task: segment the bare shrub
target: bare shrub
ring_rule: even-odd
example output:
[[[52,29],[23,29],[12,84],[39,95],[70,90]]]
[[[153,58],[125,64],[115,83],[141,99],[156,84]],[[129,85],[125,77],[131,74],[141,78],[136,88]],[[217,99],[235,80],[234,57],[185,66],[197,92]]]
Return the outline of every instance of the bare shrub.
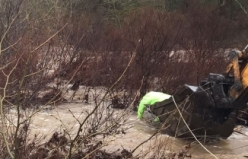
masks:
[[[128,25],[126,28],[125,38],[128,39],[129,44],[130,48],[135,45],[136,40],[140,39],[140,44],[137,50],[137,54],[135,63],[132,69],[133,72],[135,72],[136,76],[134,81],[138,82],[137,79],[143,79],[143,85],[140,94],[142,97],[149,88],[149,78],[156,75],[156,71],[161,70],[161,72],[163,67],[162,63],[166,63],[168,60],[169,54],[172,50],[177,41],[180,36],[179,32],[181,25],[178,25],[180,17],[177,17],[177,14],[171,13],[162,12],[151,8],[145,8],[139,12],[141,13],[135,14],[132,18],[125,20]],[[135,27],[137,29],[131,29]]]
[[[148,7],[141,7],[137,10],[133,10],[130,4],[122,3],[114,3],[70,1],[43,1],[1,0],[0,5],[1,12],[0,31],[0,96],[1,134],[0,138],[1,158],[59,158],[63,157],[76,158],[99,156],[103,158],[125,158],[132,157],[130,152],[124,149],[121,154],[108,153],[102,150],[105,145],[103,139],[111,135],[126,133],[122,127],[126,120],[130,105],[137,106],[139,99],[148,91],[154,89],[173,94],[183,83],[196,84],[210,71],[221,71],[226,61],[220,62],[224,55],[219,49],[225,50],[232,41],[239,42],[238,35],[234,36],[235,31],[240,28],[245,30],[246,23],[241,22],[232,24],[232,19],[228,19],[220,13],[217,6],[213,4],[205,6],[200,5],[201,3],[194,0],[187,4],[181,11],[171,12]],[[29,136],[30,126],[33,116],[42,109],[41,105],[56,104],[70,91],[74,91],[71,99],[75,97],[80,87],[85,87],[84,91],[80,92],[86,103],[93,103],[93,107],[86,112],[81,113],[83,119],[71,113],[75,120],[75,125],[79,125],[73,133],[66,129],[63,133],[54,133],[49,140],[43,143],[34,136]],[[114,16],[117,27],[105,21]],[[15,118],[8,114],[6,110],[16,110]],[[115,110],[108,106],[112,104],[116,108],[125,108],[121,110]],[[168,154],[158,153],[159,157],[169,157]],[[153,85],[154,79],[158,79],[156,89]],[[89,6],[90,11],[86,8],[80,10],[83,5]],[[121,8],[107,10],[107,8],[116,6]],[[112,11],[121,11],[122,9],[129,12],[121,13]],[[160,142],[158,144],[157,152],[162,146]],[[106,13],[113,13],[109,18]],[[28,115],[28,110],[35,110]],[[185,156],[185,152],[177,155],[181,155]],[[125,10],[125,5],[130,8]],[[68,84],[73,84],[69,89]]]

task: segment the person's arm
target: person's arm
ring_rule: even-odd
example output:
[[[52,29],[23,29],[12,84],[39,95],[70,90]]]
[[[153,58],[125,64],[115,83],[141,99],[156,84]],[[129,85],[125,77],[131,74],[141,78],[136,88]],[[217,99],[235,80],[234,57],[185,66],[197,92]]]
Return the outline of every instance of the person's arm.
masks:
[[[143,115],[144,112],[146,107],[146,102],[145,104],[144,100],[141,100],[138,108],[138,118],[141,119],[142,119]]]

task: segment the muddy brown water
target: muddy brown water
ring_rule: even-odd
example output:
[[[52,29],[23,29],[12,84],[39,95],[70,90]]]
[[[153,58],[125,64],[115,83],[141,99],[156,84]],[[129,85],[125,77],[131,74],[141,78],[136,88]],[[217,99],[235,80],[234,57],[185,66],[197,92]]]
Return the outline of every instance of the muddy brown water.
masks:
[[[30,127],[30,133],[32,137],[37,133],[41,140],[49,139],[55,131],[69,131],[72,135],[75,134],[79,125],[75,117],[82,122],[85,117],[85,112],[92,110],[94,104],[84,104],[81,99],[78,96],[77,99],[80,99],[78,102],[68,103],[61,104],[56,106],[50,106],[40,111],[33,116]],[[152,134],[157,130],[149,126],[144,122],[137,119],[135,112],[130,111],[126,116],[127,121],[123,126],[125,129],[125,134],[118,134],[102,139],[106,145],[103,149],[105,149],[108,151],[113,151],[124,148],[128,150],[132,150],[138,146],[141,143],[150,138]],[[239,131],[243,134],[235,132],[226,140],[220,139],[208,139],[203,145],[216,156],[221,159],[242,159],[247,158],[244,156],[248,156],[248,128],[244,127],[239,127]],[[159,143],[163,145],[167,152],[176,152],[180,151],[185,144],[191,143],[191,148],[188,153],[192,154],[192,158],[198,159],[202,158],[207,159],[215,158],[207,152],[200,144],[195,141],[187,139],[180,139],[169,136],[165,134],[159,134],[147,142],[146,142],[135,151],[134,155],[138,155],[144,153],[152,154],[152,152],[156,153],[162,151],[154,146]],[[9,112],[13,122],[15,121],[16,112],[13,108]],[[115,110],[116,115],[123,113],[123,110]],[[141,157],[144,158],[150,158],[148,157]],[[79,94],[83,94],[80,91]]]
[[[79,125],[76,121],[75,117],[82,121],[85,116],[81,113],[87,110],[91,110],[92,106],[91,104],[75,103],[66,103],[57,106],[50,110],[43,110],[39,112],[34,116],[30,126],[31,134],[39,134],[45,138],[49,138],[55,131],[62,131],[65,129],[69,130],[73,133],[75,133]],[[149,137],[157,130],[147,125],[145,122],[139,120],[134,112],[130,112],[127,117],[127,121],[124,127],[128,128],[125,134],[120,134],[113,136],[109,137],[104,141],[108,144],[104,149],[111,151],[124,148],[128,150],[132,150],[138,145],[149,138]],[[238,158],[236,159],[246,158],[243,156],[248,156],[248,138],[246,134],[248,135],[248,128],[244,127],[239,127],[240,131],[244,134],[242,134],[235,132],[226,140],[218,139],[208,139],[204,145],[205,147],[219,158],[224,158],[222,159],[231,158]],[[135,155],[146,152],[153,151],[152,147],[157,140],[158,143],[158,138],[160,142],[162,141],[168,151],[173,151],[178,152],[186,143],[191,143],[191,148],[188,153],[192,154],[192,158],[214,158],[196,142],[192,140],[186,139],[180,139],[169,136],[165,134],[159,134],[156,141],[153,137],[153,139],[139,147],[135,153]],[[11,110],[10,113],[15,114],[15,110]],[[115,110],[120,112],[123,110]]]

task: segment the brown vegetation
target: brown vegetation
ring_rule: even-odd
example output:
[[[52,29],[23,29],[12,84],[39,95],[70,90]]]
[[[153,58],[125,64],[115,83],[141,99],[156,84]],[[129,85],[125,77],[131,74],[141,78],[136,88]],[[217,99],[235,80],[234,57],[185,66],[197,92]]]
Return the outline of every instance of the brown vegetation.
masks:
[[[110,3],[111,2],[97,3],[89,0],[84,2],[78,1],[42,1],[2,0],[0,7],[1,20],[0,25],[0,80],[1,140],[1,158],[28,158],[29,154],[34,158],[50,158],[66,155],[69,159],[102,154],[106,158],[114,155],[100,150],[94,151],[101,145],[100,141],[89,146],[81,147],[80,152],[77,143],[82,138],[87,138],[103,129],[105,133],[113,132],[120,127],[116,121],[123,119],[114,119],[109,112],[107,119],[102,116],[100,110],[102,101],[110,94],[123,91],[127,94],[121,103],[117,102],[117,107],[126,108],[131,105],[149,90],[159,90],[171,94],[175,92],[180,86],[186,83],[195,85],[210,72],[223,72],[226,65],[224,53],[226,49],[239,46],[247,42],[247,38],[242,35],[247,33],[247,16],[237,11],[229,16],[229,6],[220,6],[216,3],[204,4],[195,0],[185,0],[179,10],[163,10],[155,7],[151,4],[146,5]],[[32,114],[23,121],[21,111],[26,108],[49,104],[61,101],[62,95],[68,88],[61,87],[64,80],[68,84],[75,84],[72,88],[75,92],[80,85],[91,87],[104,86],[108,91],[102,99],[98,96],[94,96],[95,106],[91,112],[86,112],[87,117],[82,121],[78,121],[80,125],[76,135],[67,137],[54,134],[51,140],[46,145],[53,148],[40,147],[33,143],[28,143],[27,138],[28,127]],[[10,132],[5,124],[7,119],[3,110],[8,106],[14,107],[17,111],[17,121],[13,124],[14,130]],[[57,87],[52,87],[51,93],[38,100],[40,92],[55,82]],[[86,134],[81,134],[83,127],[90,122],[91,126]],[[119,158],[126,158],[132,155],[124,149]],[[70,146],[65,152],[64,145]],[[88,96],[84,98],[88,103]],[[131,7],[137,5],[136,9]],[[73,150],[78,148],[78,152]]]

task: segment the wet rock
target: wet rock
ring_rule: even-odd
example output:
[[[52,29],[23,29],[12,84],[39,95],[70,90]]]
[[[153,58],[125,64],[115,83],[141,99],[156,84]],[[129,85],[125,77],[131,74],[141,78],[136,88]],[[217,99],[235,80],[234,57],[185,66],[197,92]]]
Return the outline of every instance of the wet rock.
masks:
[[[78,81],[74,82],[74,83],[70,89],[75,91],[78,90],[81,82],[79,81]]]
[[[87,104],[89,103],[89,94],[88,93],[84,95],[83,102]]]
[[[117,109],[125,109],[126,107],[127,106],[122,103],[121,102],[120,98],[118,96],[114,96],[111,101],[111,107]]]

